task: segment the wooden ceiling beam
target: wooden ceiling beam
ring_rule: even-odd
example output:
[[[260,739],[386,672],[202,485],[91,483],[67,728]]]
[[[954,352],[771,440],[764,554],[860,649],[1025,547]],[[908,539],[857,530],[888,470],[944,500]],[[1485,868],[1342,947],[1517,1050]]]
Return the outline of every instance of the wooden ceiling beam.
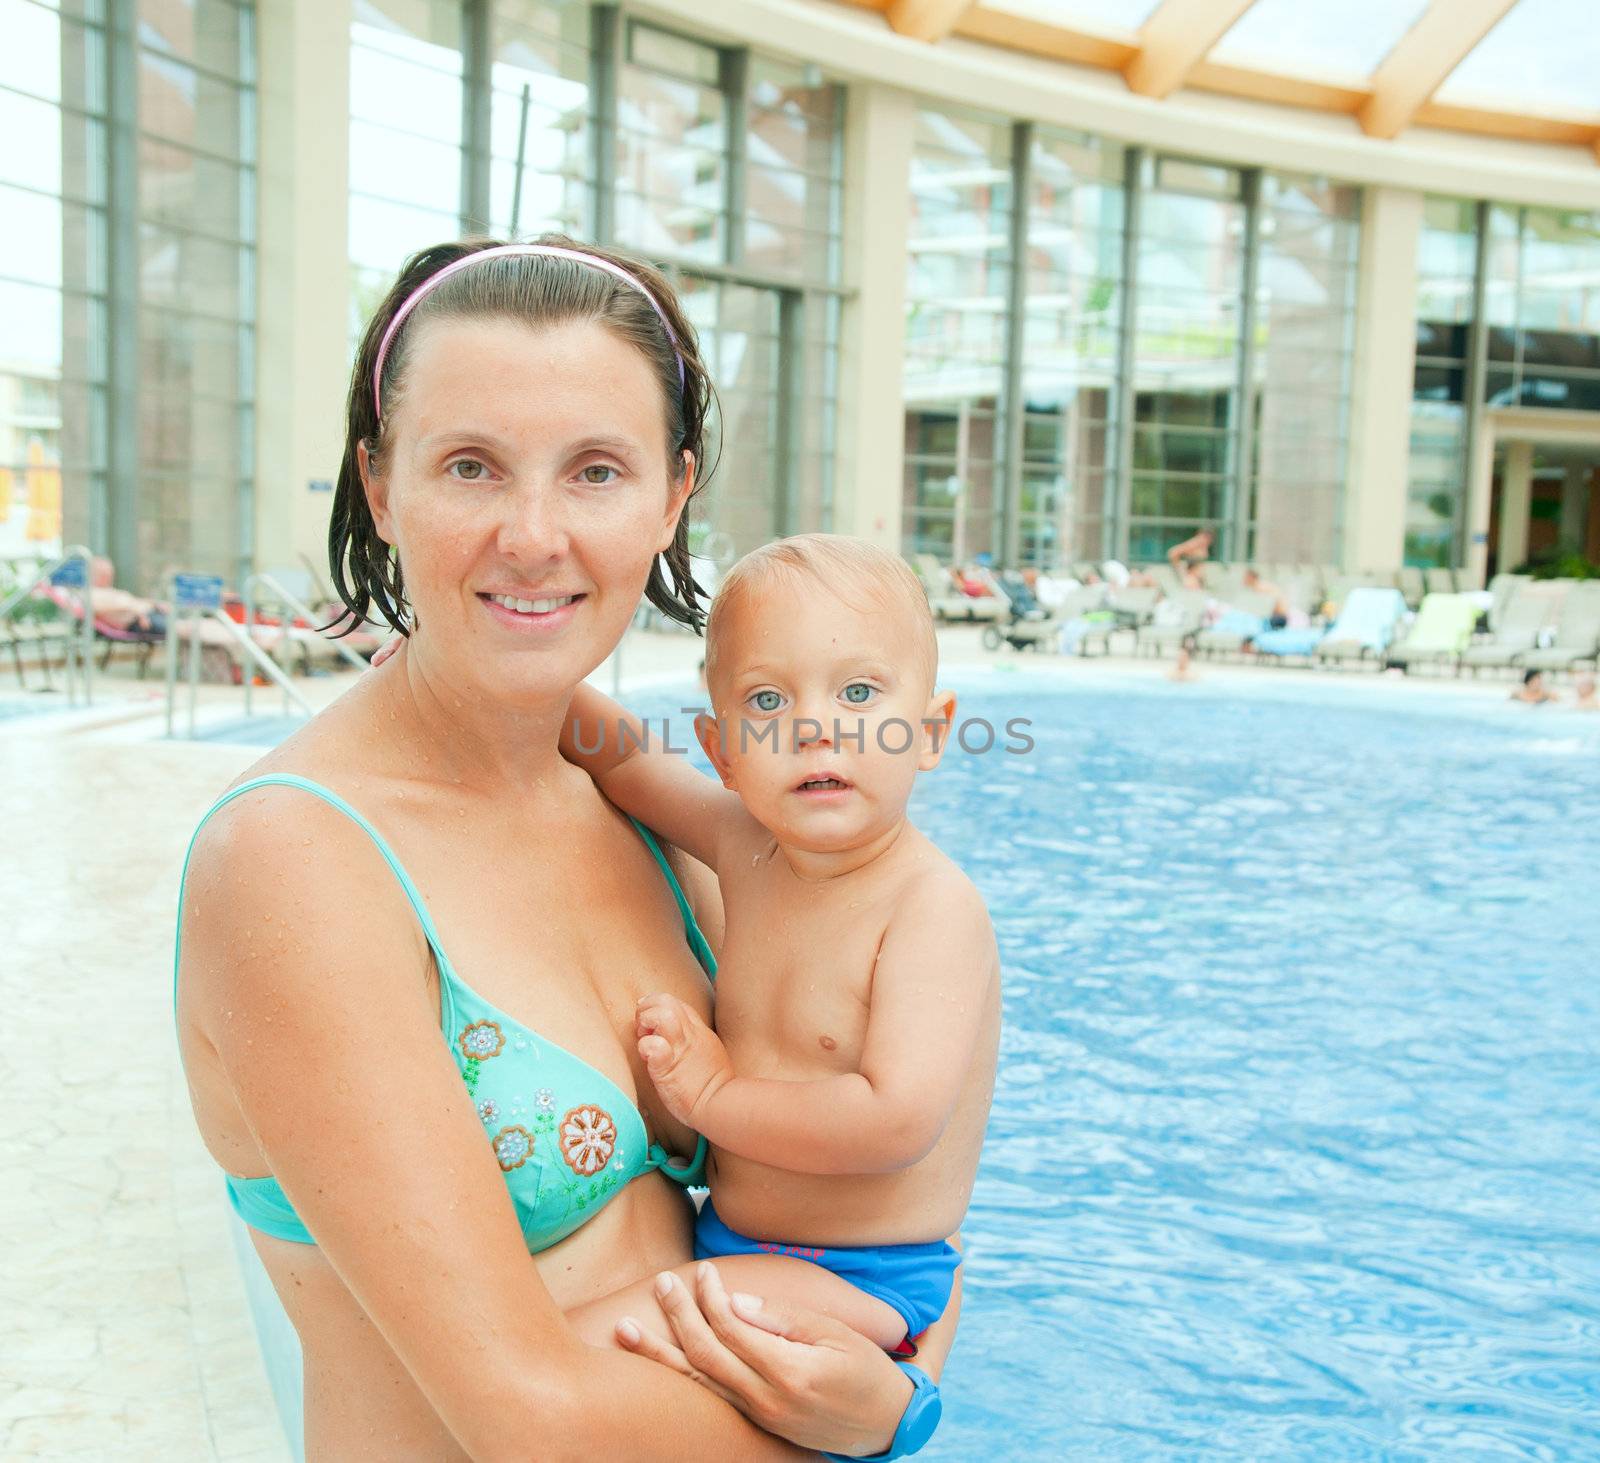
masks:
[[[1372,76],[1372,95],[1357,114],[1362,129],[1370,136],[1392,139],[1408,126],[1447,78],[1512,7],[1517,0],[1435,0],[1382,61]]]
[[[883,11],[889,24],[898,34],[933,44],[948,36],[962,17],[971,7],[973,0],[890,0]]]
[[[1141,95],[1160,99],[1179,89],[1227,31],[1251,6],[1255,0],[1164,0],[1139,31],[1140,49],[1123,71],[1128,88]]]

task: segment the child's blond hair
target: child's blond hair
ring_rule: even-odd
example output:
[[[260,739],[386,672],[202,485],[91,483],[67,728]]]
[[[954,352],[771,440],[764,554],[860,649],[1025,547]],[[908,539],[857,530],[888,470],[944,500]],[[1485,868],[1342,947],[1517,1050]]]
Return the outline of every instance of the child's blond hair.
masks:
[[[719,630],[742,601],[776,581],[809,578],[820,592],[844,598],[851,589],[862,591],[869,602],[858,607],[866,614],[875,609],[909,614],[915,622],[927,691],[932,692],[937,671],[938,647],[932,614],[921,581],[901,556],[863,539],[837,534],[809,533],[772,541],[755,549],[739,560],[720,583],[707,621],[705,673],[708,686],[716,684]]]

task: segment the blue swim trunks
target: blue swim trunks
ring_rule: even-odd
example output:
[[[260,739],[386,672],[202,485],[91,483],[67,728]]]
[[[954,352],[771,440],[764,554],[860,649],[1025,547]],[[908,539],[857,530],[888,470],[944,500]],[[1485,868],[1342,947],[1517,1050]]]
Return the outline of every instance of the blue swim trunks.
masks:
[[[697,1260],[744,1254],[777,1254],[807,1260],[835,1273],[860,1290],[890,1305],[906,1322],[908,1338],[917,1337],[943,1314],[951,1293],[955,1272],[961,1261],[961,1253],[946,1241],[858,1248],[840,1247],[822,1248],[752,1240],[733,1231],[718,1218],[709,1199],[703,1204],[696,1224],[694,1253]]]

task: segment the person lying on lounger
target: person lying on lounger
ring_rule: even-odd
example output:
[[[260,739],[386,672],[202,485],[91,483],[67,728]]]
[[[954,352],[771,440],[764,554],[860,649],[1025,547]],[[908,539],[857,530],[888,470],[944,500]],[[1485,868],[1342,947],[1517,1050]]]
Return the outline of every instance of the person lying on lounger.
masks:
[[[162,636],[166,629],[166,612],[163,606],[114,586],[114,565],[110,559],[102,556],[92,559],[90,593],[95,618],[116,630]]]

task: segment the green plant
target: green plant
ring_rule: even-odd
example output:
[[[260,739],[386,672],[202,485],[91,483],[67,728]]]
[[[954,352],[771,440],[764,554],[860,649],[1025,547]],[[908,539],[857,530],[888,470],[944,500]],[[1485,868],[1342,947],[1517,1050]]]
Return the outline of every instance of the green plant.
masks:
[[[33,557],[0,560],[0,600],[6,599],[18,588],[31,582],[45,566],[46,561]],[[6,618],[15,622],[47,623],[60,619],[63,613],[58,605],[38,589],[12,607]]]
[[[1535,557],[1519,567],[1516,572],[1527,574],[1536,579],[1582,579],[1600,578],[1600,563],[1589,560],[1577,545],[1565,540],[1554,548]]]

